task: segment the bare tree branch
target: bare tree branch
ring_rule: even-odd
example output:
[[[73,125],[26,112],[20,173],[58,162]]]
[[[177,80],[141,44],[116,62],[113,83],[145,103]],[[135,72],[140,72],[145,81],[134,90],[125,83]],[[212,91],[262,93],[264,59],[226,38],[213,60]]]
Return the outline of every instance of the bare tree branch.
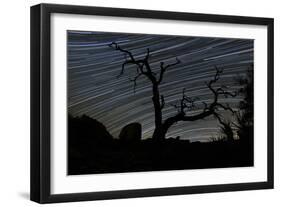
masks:
[[[151,49],[147,48],[147,53],[145,57],[145,60],[148,61],[150,54],[150,50]]]
[[[131,60],[127,60],[122,64],[122,68],[120,74],[116,77],[118,78],[122,76],[124,74],[125,66],[129,64],[136,64],[136,63]],[[141,67],[141,66],[137,64],[137,66],[140,67]],[[139,70],[139,68],[136,69]]]
[[[194,102],[196,101],[195,100],[185,95],[185,90],[184,88],[182,94],[183,92],[182,98],[180,101],[180,105],[174,105],[174,107],[178,109],[178,114],[169,118],[164,121],[164,125],[167,129],[168,128],[175,123],[179,121],[195,121],[213,115],[220,121],[221,121],[220,116],[217,112],[219,107],[225,110],[228,110],[234,113],[233,109],[228,105],[222,105],[224,104],[218,102],[220,94],[221,95],[225,97],[232,96],[230,97],[234,97],[238,94],[231,92],[227,91],[221,87],[215,88],[213,86],[220,78],[221,73],[222,74],[223,70],[216,67],[215,66],[216,72],[213,78],[206,84],[207,86],[213,94],[213,101],[210,105],[205,102],[201,102],[204,106],[203,111],[195,115],[187,116],[186,113],[186,109],[189,110],[195,107]]]
[[[128,79],[132,82],[134,82],[134,92],[135,94],[136,83],[137,79],[143,74],[139,73],[132,79]]]
[[[121,48],[116,42],[111,42],[113,43],[109,44],[109,47],[111,47],[115,49],[116,50],[118,50],[128,55],[129,55],[129,56],[133,62],[134,61],[135,61],[133,54],[127,50]]]
[[[171,64],[165,65],[165,64],[164,62],[160,62],[160,70],[161,68],[160,73],[160,75],[158,81],[157,81],[159,85],[161,82],[162,82],[164,74],[165,73],[167,69],[180,63],[180,61],[177,57],[176,60],[177,61]]]
[[[161,105],[160,106],[161,110],[164,108],[165,104],[164,96],[162,94],[161,96]]]
[[[220,103],[217,103],[217,106],[222,108],[226,111],[229,111],[233,114],[235,114],[235,112],[229,105],[229,104],[224,105]]]
[[[177,109],[179,113],[186,113],[188,111],[193,110],[191,109],[195,108],[195,101],[199,99],[197,98],[198,97],[194,98],[193,98],[186,96],[185,91],[187,89],[183,88],[182,93],[182,97],[179,102],[179,103],[174,104],[173,107]]]
[[[213,113],[213,114],[215,118],[219,121],[220,124],[224,124],[223,120],[222,119],[220,114],[216,112]]]
[[[136,71],[137,69],[137,74],[140,74],[146,76],[151,82],[156,83],[156,73],[153,72],[150,67],[148,60],[150,55],[150,51],[148,47],[146,55],[143,59],[139,59],[137,60],[131,52],[125,49],[121,48],[121,46],[115,42],[113,42],[108,46],[110,47],[125,54],[125,61],[123,62],[121,71],[119,75],[117,76],[118,78],[123,75],[125,70],[125,66],[130,64],[135,65],[137,66]],[[127,60],[127,55],[130,58],[128,59]]]

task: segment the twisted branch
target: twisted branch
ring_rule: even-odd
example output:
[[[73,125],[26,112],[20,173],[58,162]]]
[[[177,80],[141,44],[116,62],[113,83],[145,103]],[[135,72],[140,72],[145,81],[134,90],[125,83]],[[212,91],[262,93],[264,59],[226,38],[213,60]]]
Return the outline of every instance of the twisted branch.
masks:
[[[228,104],[224,105],[224,104],[218,102],[220,94],[221,95],[222,95],[227,98],[227,97],[232,96],[230,97],[234,97],[238,94],[235,92],[230,92],[225,90],[226,87],[224,86],[216,88],[215,89],[213,85],[218,82],[223,71],[222,69],[219,69],[215,66],[216,72],[213,78],[207,83],[206,84],[207,86],[213,94],[213,101],[210,105],[205,102],[201,102],[204,106],[202,112],[199,113],[195,115],[189,116],[185,115],[187,111],[192,109],[196,106],[195,105],[194,103],[196,99],[193,99],[185,95],[185,90],[184,88],[182,98],[180,101],[180,105],[174,105],[174,107],[178,109],[178,113],[174,116],[169,118],[164,121],[164,126],[168,128],[175,123],[179,121],[193,121],[197,120],[202,119],[211,115],[214,115],[219,121],[220,122],[222,121],[217,111],[221,108],[225,110],[232,111],[230,112],[235,113]]]
[[[164,74],[165,73],[167,69],[180,63],[180,61],[177,57],[176,60],[177,61],[171,64],[165,65],[165,64],[164,62],[160,62],[160,70],[161,68],[159,78],[157,82],[160,84],[162,82]]]

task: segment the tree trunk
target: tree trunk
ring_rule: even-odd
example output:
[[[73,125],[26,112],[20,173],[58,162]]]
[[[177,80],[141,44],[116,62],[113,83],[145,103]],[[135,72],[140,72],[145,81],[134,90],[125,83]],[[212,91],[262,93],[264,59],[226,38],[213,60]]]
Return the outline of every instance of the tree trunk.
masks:
[[[165,139],[166,138],[166,134],[171,126],[182,119],[184,115],[181,113],[164,121],[164,123],[163,124],[162,115],[162,107],[160,101],[160,95],[158,85],[157,83],[153,83],[153,96],[152,98],[154,106],[155,113],[155,128],[153,134],[152,139],[156,141],[161,141]]]
[[[161,141],[165,139],[166,132],[165,134],[162,126],[158,126],[160,127],[155,127],[154,132],[152,138],[153,140],[157,141]]]
[[[165,134],[163,130],[162,117],[162,110],[160,101],[160,97],[158,85],[157,83],[153,83],[153,96],[152,98],[154,106],[155,116],[155,127],[154,132],[152,138],[157,141],[165,139]]]

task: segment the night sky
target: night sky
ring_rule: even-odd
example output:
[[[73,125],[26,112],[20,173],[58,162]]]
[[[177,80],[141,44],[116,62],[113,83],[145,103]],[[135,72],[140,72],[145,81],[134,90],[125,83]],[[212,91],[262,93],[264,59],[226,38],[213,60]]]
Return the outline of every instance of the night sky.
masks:
[[[215,75],[215,66],[225,69],[218,84],[224,84],[232,90],[238,90],[240,86],[237,82],[237,78],[246,75],[250,65],[253,63],[254,41],[247,39],[237,39],[157,35],[98,32],[67,31],[68,41],[67,45],[68,57],[67,71],[68,79],[68,109],[70,114],[74,116],[85,114],[103,123],[107,129],[114,137],[118,137],[121,129],[126,125],[133,122],[138,122],[142,124],[142,139],[151,137],[154,129],[154,110],[152,102],[152,85],[144,76],[139,78],[134,93],[134,84],[128,80],[134,77],[136,69],[133,65],[127,66],[124,75],[118,78],[124,58],[124,54],[109,47],[110,43],[115,42],[125,49],[131,51],[136,59],[145,57],[147,47],[150,51],[150,64],[154,72],[160,72],[160,60],[167,64],[175,62],[177,56],[181,63],[167,70],[160,86],[160,92],[165,98],[166,105],[162,112],[164,119],[177,113],[176,109],[172,106],[181,98],[183,88],[186,88],[186,95],[199,98],[196,102],[197,107],[188,113],[188,115],[199,113],[203,106],[202,101],[212,103],[212,94],[205,84]],[[212,137],[218,136],[219,130],[217,120],[211,117],[193,122],[179,122],[171,127],[168,132],[167,137],[176,136],[193,141],[208,141]],[[221,99],[221,103],[228,103],[233,109],[237,109],[238,104],[242,97],[238,96],[233,98]],[[230,119],[228,114],[222,111],[225,119]]]

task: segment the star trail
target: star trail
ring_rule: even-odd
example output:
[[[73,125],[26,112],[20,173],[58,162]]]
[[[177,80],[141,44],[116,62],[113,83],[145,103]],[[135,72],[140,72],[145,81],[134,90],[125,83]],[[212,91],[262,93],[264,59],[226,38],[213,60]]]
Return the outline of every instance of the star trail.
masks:
[[[254,40],[246,39],[178,36],[164,35],[136,34],[80,31],[67,31],[67,65],[68,111],[71,115],[76,116],[85,114],[97,120],[105,125],[107,129],[114,137],[118,137],[121,129],[126,125],[133,122],[138,122],[142,124],[142,139],[151,137],[154,129],[154,110],[151,98],[152,94],[151,83],[143,75],[138,79],[135,91],[133,82],[129,80],[136,75],[136,67],[130,64],[126,67],[124,75],[118,78],[125,58],[124,54],[109,47],[110,43],[115,42],[125,49],[133,53],[135,59],[142,58],[146,55],[146,48],[150,49],[149,62],[153,72],[160,74],[160,62],[173,63],[177,57],[182,62],[167,70],[160,86],[160,92],[165,98],[165,106],[162,112],[164,120],[170,116],[175,115],[178,111],[172,106],[181,98],[183,87],[187,96],[199,98],[195,101],[196,107],[187,114],[195,114],[202,111],[202,102],[211,103],[213,95],[205,84],[215,75],[215,66],[224,70],[219,83],[227,86],[234,91],[241,88],[236,78],[246,76],[250,66],[254,60]],[[183,139],[188,139],[192,141],[208,141],[212,137],[218,136],[219,132],[218,122],[213,116],[205,119],[192,122],[179,122],[171,127],[168,132],[167,137],[174,137],[179,136]],[[231,98],[223,98],[219,102],[228,103],[235,111],[243,97],[238,96]],[[221,111],[226,120],[232,118],[227,112]]]

